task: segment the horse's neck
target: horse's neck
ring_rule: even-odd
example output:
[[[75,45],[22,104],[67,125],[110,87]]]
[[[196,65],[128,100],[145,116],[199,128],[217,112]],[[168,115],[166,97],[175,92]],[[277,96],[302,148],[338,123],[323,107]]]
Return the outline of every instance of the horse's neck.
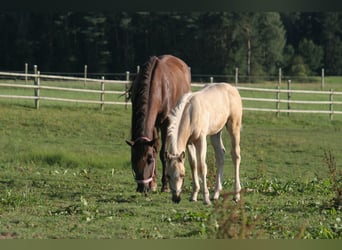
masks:
[[[145,115],[141,114],[140,116],[132,118],[132,132],[133,140],[135,137],[135,139],[139,137],[149,137],[147,138],[152,139],[154,138],[153,134],[156,120],[157,118],[157,114],[152,113],[154,112],[149,112],[149,110],[147,110]]]
[[[186,150],[186,146],[191,135],[191,132],[190,121],[187,115],[181,121],[178,128],[177,139],[177,153],[180,153]]]

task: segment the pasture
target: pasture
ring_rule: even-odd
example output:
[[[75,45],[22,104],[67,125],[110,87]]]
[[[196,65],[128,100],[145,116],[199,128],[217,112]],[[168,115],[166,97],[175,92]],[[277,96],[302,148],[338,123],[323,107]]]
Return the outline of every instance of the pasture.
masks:
[[[130,150],[125,141],[130,135],[131,111],[123,106],[106,106],[102,113],[97,105],[44,102],[39,110],[34,110],[32,101],[1,100],[0,106],[0,238],[41,239],[89,238],[94,239],[165,239],[209,239],[225,237],[278,239],[301,238],[333,238],[342,239],[341,211],[333,203],[337,184],[332,178],[327,155],[334,156],[337,168],[336,177],[340,178],[342,158],[341,150],[342,117],[336,115],[331,122],[327,115],[305,114],[282,114],[277,118],[274,113],[244,111],[241,139],[241,185],[246,192],[242,194],[242,203],[234,204],[229,193],[233,186],[233,168],[229,153],[225,155],[224,184],[225,198],[210,206],[203,205],[201,194],[198,202],[192,203],[187,200],[191,192],[191,174],[187,164],[185,185],[181,202],[177,204],[172,203],[170,194],[157,192],[146,195],[134,192],[136,187],[130,165]],[[209,145],[208,160],[209,175],[207,184],[212,195],[214,187],[214,153]],[[223,134],[226,149],[230,148],[229,138],[225,130]],[[161,173],[161,165],[158,161],[158,172]],[[158,176],[158,186],[162,185]]]

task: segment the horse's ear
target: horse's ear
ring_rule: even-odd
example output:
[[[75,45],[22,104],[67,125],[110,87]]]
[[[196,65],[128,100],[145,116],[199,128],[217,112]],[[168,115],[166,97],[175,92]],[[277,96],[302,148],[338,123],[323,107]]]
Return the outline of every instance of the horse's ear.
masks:
[[[183,152],[179,155],[179,161],[182,162],[185,160],[185,151],[181,151]]]
[[[133,141],[125,140],[128,145],[132,147],[134,144],[134,142]]]
[[[169,159],[170,161],[171,157],[170,153],[166,151],[165,153],[165,157],[168,161]]]

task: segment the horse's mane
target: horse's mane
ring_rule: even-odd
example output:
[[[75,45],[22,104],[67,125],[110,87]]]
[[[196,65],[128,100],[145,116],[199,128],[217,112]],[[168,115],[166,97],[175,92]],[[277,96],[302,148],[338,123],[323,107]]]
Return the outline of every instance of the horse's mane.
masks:
[[[143,121],[146,117],[148,110],[149,99],[150,93],[150,87],[153,76],[158,60],[157,56],[152,56],[142,67],[142,68],[138,74],[132,85],[128,91],[128,96],[131,100],[133,105],[132,134],[132,139],[134,138],[133,134],[139,134],[143,128],[138,126],[145,123]]]
[[[170,146],[171,149],[176,149],[177,147],[177,139],[179,131],[179,124],[182,118],[184,110],[189,101],[193,94],[194,93],[190,92],[185,94],[179,99],[179,100],[176,105],[172,110],[168,117],[169,117],[170,123],[168,129],[167,134],[169,138]]]

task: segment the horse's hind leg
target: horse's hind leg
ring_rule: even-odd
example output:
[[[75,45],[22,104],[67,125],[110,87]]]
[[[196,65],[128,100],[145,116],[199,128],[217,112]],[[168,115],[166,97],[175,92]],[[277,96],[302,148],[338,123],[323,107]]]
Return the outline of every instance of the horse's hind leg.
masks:
[[[220,192],[222,189],[223,170],[224,164],[224,158],[225,150],[224,146],[222,142],[222,131],[220,131],[220,132],[210,137],[211,138],[211,142],[214,148],[217,169],[216,178],[216,183],[215,190],[213,198],[215,200],[219,198]]]
[[[235,177],[234,194],[235,192],[234,199],[237,201],[241,200],[240,199],[240,193],[241,189],[239,173],[240,164],[241,160],[240,149],[240,137],[241,119],[237,119],[229,122],[227,128],[231,138],[232,147],[231,152],[232,159],[234,164],[235,173]]]

